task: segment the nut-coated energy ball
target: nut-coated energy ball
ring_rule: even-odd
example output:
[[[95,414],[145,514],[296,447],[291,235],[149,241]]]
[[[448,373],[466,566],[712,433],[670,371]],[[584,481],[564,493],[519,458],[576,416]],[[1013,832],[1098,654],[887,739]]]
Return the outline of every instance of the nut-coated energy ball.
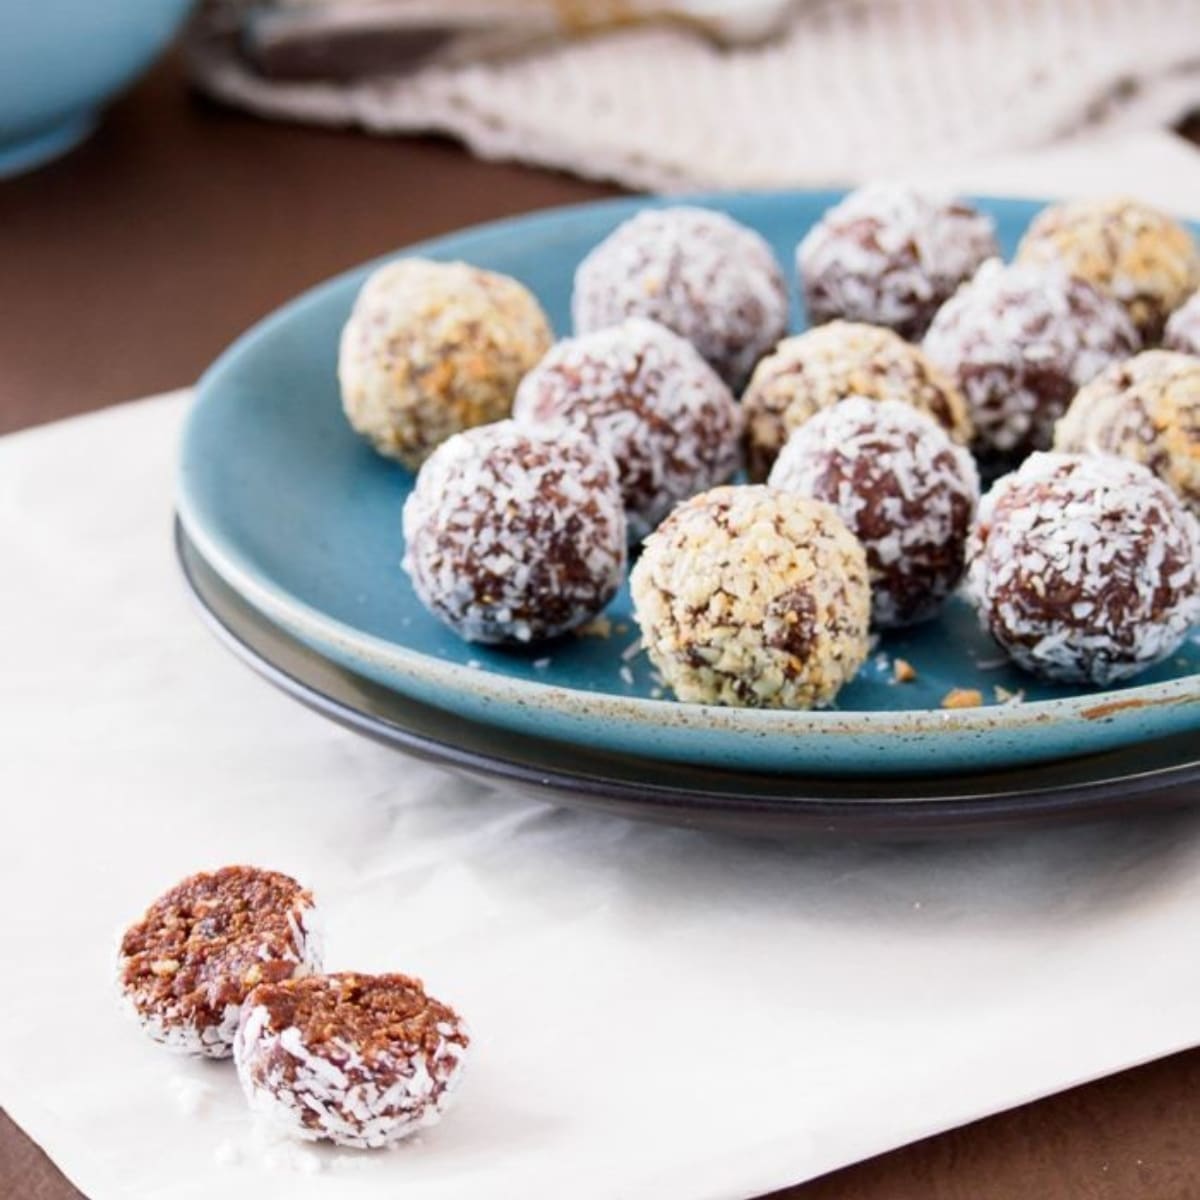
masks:
[[[423,466],[404,508],[405,568],[422,603],[466,640],[487,643],[523,643],[557,636],[591,619],[609,602],[621,583],[626,556],[626,524],[616,466],[608,452],[570,429],[534,430],[508,420],[457,434],[439,448]]]
[[[609,451],[617,464],[631,538],[641,540],[680,500],[728,480],[740,465],[741,411],[726,385],[690,343],[657,323],[633,317],[619,325],[559,342],[522,381],[514,408],[514,419],[533,428],[571,427]]]
[[[643,211],[621,225],[582,260],[575,277],[572,305],[575,333],[589,333],[636,315],[655,320],[690,341],[731,387],[740,388],[758,360],[785,333],[788,305],[784,276],[768,244],[757,234],[719,211],[682,206]]]
[[[1067,452],[1115,454],[1144,464],[1174,489],[1193,513],[1200,517],[1200,358],[1167,351],[1147,351],[1111,367],[1079,392],[1056,429],[1055,448]]]
[[[764,486],[719,487],[681,504],[648,540],[630,579],[636,616],[648,656],[680,700],[755,707],[808,708],[829,704],[867,657],[870,596],[865,551],[829,505]]]
[[[321,949],[311,894],[287,875],[246,866],[231,866],[190,876],[158,898],[124,934],[120,946],[118,972],[121,994],[148,1035],[174,1050],[214,1058],[230,1056],[241,1006],[250,990],[261,983],[299,977],[320,969]]]
[[[760,363],[743,398],[746,424],[747,464],[751,479],[765,480],[774,460],[792,432],[818,412],[851,395],[905,402],[931,416],[960,444],[970,440],[972,429],[965,402],[954,383],[918,348],[885,328],[836,320],[782,341],[773,353]]]
[[[904,402],[851,397],[819,413],[792,434],[776,462],[769,479],[771,486],[830,503],[865,548],[872,589],[872,623],[882,628],[906,625],[931,617],[957,585],[962,574],[966,544],[980,491],[974,460],[933,419]]]
[[[341,338],[338,369],[344,410],[351,426],[383,454],[415,470],[435,448],[456,432],[508,416],[519,380],[548,349],[554,337],[546,317],[532,293],[514,279],[465,264],[403,258],[377,269],[363,286]]]
[[[254,1112],[279,1131],[303,1140],[325,1140],[361,1150],[388,1146],[438,1122],[459,1082],[469,1038],[459,1017],[452,1009],[425,994],[420,981],[405,976],[340,973],[259,986],[247,997],[233,1050],[240,1082]]]
[[[976,436],[975,449],[983,456],[1023,455],[1051,445],[1054,425],[1076,392],[1109,365],[1137,352],[1141,339],[1123,307],[1106,293],[1053,267],[1006,265],[992,259],[938,311],[922,344],[931,360],[954,378],[969,406]]]
[[[1001,479],[983,499],[969,553],[968,590],[987,629],[1018,666],[1053,681],[1107,684],[1130,677],[1173,653],[1200,615],[1200,526],[1169,488],[1142,465],[1115,457],[1034,453],[1016,472]]]
[[[889,327],[906,339],[920,339],[940,305],[987,259],[999,253],[992,221],[965,202],[923,192],[907,186],[881,183],[861,187],[830,209],[802,240],[797,250],[797,267],[810,323],[816,325],[838,318]]]
[[[1131,199],[1121,197],[1064,202],[1044,209],[1033,221],[1019,245],[1018,262],[1039,265],[1054,264],[1108,292],[1126,308],[1147,347],[1160,340],[1167,319],[1200,284],[1200,255],[1188,230],[1166,214]]]

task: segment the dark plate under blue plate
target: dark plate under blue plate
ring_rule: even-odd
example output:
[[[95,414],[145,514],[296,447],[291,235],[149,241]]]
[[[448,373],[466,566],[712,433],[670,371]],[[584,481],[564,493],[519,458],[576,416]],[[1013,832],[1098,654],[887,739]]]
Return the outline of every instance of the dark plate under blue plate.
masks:
[[[780,712],[687,705],[657,697],[651,667],[641,655],[626,661],[620,652],[635,639],[627,590],[610,605],[615,639],[569,638],[522,653],[467,645],[425,612],[402,572],[401,506],[412,485],[412,474],[375,456],[349,429],[341,413],[336,375],[337,339],[368,265],[307,293],[253,329],[220,358],[202,381],[183,445],[178,511],[192,541],[225,581],[260,612],[330,660],[414,699],[517,732],[642,757],[750,771],[886,774],[993,768],[1101,751],[1151,737],[1200,729],[1200,647],[1194,637],[1180,652],[1124,688],[1100,692],[1042,685],[1005,664],[963,603],[954,601],[938,621],[884,639],[883,653],[904,656],[919,670],[918,682],[896,687],[885,660],[870,663],[829,712]],[[578,260],[617,223],[651,202],[639,198],[558,210],[470,230],[410,248],[409,253],[467,261],[517,276],[537,294],[560,332],[567,330],[571,278]],[[763,233],[782,261],[835,196],[809,192],[701,197]],[[1039,203],[982,198],[978,203],[995,217],[1003,246],[1010,251]],[[952,687],[977,687],[990,699],[998,687],[1025,693],[1026,703],[947,711],[937,705]]]

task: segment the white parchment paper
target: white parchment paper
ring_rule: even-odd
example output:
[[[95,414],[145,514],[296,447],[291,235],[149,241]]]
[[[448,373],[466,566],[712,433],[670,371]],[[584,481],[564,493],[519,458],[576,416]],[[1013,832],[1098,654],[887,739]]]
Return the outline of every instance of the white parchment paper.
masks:
[[[1200,962],[1192,947],[1200,913],[1200,817],[1189,814],[932,846],[779,845],[675,831],[571,812],[464,783],[337,729],[274,691],[233,660],[201,626],[178,580],[170,549],[172,471],[186,395],[178,394],[0,441],[0,1101],[93,1200],[308,1198],[735,1198],[752,1196],[964,1121],[1200,1041]],[[326,914],[331,969],[408,970],[468,1016],[476,1041],[457,1109],[416,1143],[382,1155],[302,1149],[263,1140],[251,1127],[230,1066],[180,1060],[148,1042],[116,1009],[111,981],[116,931],[180,875],[238,860],[287,870],[312,886]],[[1179,209],[1200,210],[1200,160],[1162,138],[1070,159],[1011,165],[967,185],[1028,192],[1122,186]]]

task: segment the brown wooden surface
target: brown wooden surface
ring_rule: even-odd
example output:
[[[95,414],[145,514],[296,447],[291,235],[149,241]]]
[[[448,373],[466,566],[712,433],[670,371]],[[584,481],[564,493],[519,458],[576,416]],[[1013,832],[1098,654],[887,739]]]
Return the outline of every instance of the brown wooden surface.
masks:
[[[269,125],[211,108],[186,97],[177,62],[168,62],[116,107],[98,135],[68,159],[20,180],[0,184],[0,431],[11,430],[187,383],[246,325],[301,289],[342,268],[407,242],[491,217],[602,195],[612,190],[546,172],[476,162],[449,143],[431,140],[374,141],[364,137]],[[798,1200],[1191,1200],[1200,1196],[1200,1051],[1168,1059],[914,1145],[782,1194]],[[30,1141],[0,1112],[0,1199],[65,1200],[79,1196]]]

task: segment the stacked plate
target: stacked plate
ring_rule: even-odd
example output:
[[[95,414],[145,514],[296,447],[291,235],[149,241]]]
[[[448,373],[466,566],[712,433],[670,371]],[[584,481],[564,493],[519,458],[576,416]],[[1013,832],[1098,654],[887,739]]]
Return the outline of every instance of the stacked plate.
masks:
[[[960,601],[935,622],[888,637],[833,712],[777,712],[679,704],[663,694],[637,643],[627,591],[615,600],[598,630],[522,652],[464,644],[423,610],[399,567],[403,549],[399,515],[413,476],[374,455],[348,428],[341,413],[336,376],[337,337],[370,265],[334,280],[293,302],[244,336],[205,375],[185,438],[179,495],[179,551],[186,577],[215,627],[243,658],[304,702],[357,729],[461,770],[522,785],[557,799],[672,821],[774,834],[802,829],[896,834],[1185,801],[1200,796],[1200,639],[1124,688],[1103,692],[1039,684],[1007,665]],[[563,210],[479,228],[410,249],[427,257],[464,260],[516,276],[534,290],[559,329],[565,331],[573,267],[591,247],[646,201],[630,200]],[[797,241],[836,197],[824,193],[701,197],[763,233],[785,263]],[[1010,250],[1038,203],[981,200]],[[938,702],[952,688],[977,688],[990,702],[979,708],[946,710]],[[900,655],[917,669],[916,681],[897,684],[890,665]]]

